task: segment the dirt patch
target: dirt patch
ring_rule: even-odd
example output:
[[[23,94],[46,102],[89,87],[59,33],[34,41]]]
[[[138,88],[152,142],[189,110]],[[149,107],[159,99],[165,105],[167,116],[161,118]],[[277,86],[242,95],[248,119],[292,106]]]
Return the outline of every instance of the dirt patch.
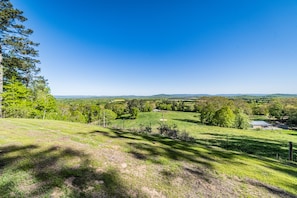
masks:
[[[151,189],[147,187],[142,187],[141,189],[143,193],[145,193],[148,197],[153,198],[166,198],[166,196],[162,195],[163,194],[159,192],[154,189]]]
[[[257,188],[261,188],[267,191],[271,194],[275,196],[275,197],[292,198],[297,198],[297,196],[295,195],[293,195],[284,191],[280,189],[258,181],[249,179],[247,179],[243,182],[245,182],[252,186]]]
[[[159,174],[162,178],[162,182],[166,183],[169,188],[173,189],[173,193],[177,189],[176,195],[180,193],[183,197],[238,197],[262,197],[266,198],[270,197],[274,198],[275,197],[296,198],[296,196],[285,192],[279,189],[262,183],[257,181],[246,179],[240,179],[236,177],[228,177],[225,175],[219,175],[202,166],[202,167],[191,164],[183,164],[179,170],[175,171],[171,171],[167,169],[160,170]],[[151,189],[151,192],[154,193],[154,190]],[[179,193],[179,189],[183,189]]]
[[[52,190],[54,191],[51,193],[51,198],[59,198],[63,196],[64,194],[60,188],[56,187]]]

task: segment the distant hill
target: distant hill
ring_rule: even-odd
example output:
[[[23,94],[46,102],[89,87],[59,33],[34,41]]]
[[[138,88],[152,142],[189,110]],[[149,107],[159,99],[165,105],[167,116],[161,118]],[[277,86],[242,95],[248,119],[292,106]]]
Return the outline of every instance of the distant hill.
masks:
[[[85,95],[55,95],[56,100],[57,99],[79,99],[98,98],[124,98],[131,99],[136,98],[134,99],[149,98],[175,98],[179,99],[186,98],[197,98],[207,96],[211,97],[212,96],[232,97],[242,97],[246,98],[253,97],[261,97],[280,98],[290,98],[297,97],[297,94],[282,94],[276,93],[278,94],[212,94],[164,94],[160,94],[148,96],[129,95],[109,96],[105,96]]]

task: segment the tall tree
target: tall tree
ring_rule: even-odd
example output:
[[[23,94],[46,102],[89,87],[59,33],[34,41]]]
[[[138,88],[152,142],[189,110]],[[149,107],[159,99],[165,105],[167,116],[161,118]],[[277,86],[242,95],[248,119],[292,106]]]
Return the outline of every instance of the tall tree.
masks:
[[[23,16],[23,12],[17,9],[15,9],[9,0],[0,0],[0,118],[2,118],[2,103],[3,85],[4,81],[9,79],[9,76],[15,76],[24,83],[28,85],[32,76],[39,72],[39,68],[36,67],[36,63],[40,63],[36,58],[38,55],[38,51],[35,49],[38,45],[27,38],[34,32],[30,29],[27,28],[22,24],[28,19]]]

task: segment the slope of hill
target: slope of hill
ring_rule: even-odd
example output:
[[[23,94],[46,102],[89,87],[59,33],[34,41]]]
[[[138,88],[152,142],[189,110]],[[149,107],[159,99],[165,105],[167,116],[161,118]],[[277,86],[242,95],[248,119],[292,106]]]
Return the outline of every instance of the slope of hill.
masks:
[[[19,119],[0,119],[0,195],[4,197],[150,197],[297,197],[297,163],[284,160],[277,160],[267,157],[261,157],[212,145],[210,141],[201,139],[195,143],[187,143],[170,139],[156,135],[149,135],[109,130],[97,126],[57,121],[50,121]],[[297,134],[279,131],[283,137],[297,142]],[[274,145],[278,140],[271,139],[269,144]],[[255,136],[254,141],[258,141]]]

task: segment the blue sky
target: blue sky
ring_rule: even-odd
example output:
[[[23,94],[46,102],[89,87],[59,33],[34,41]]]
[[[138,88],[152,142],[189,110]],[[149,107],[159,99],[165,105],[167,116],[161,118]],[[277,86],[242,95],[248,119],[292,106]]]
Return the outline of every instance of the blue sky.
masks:
[[[41,44],[39,48],[42,73],[49,81],[50,87],[54,95],[150,95],[164,93],[170,94],[179,93],[233,94],[264,93],[297,93],[297,0],[228,0],[224,1],[218,0],[88,0],[81,1],[75,0],[11,0],[15,7],[23,11],[28,20],[25,25],[35,31],[31,39]]]

